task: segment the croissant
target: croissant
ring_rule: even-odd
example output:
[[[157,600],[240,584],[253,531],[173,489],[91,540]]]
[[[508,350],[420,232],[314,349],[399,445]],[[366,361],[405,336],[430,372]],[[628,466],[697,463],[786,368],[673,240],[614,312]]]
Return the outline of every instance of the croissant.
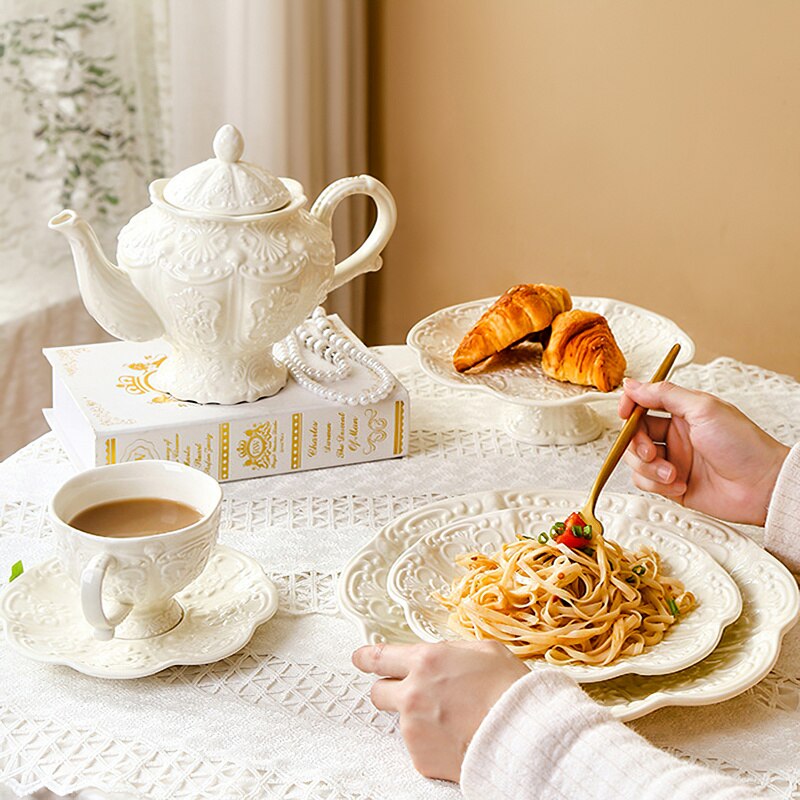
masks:
[[[574,309],[556,317],[552,324],[551,336],[542,356],[542,369],[549,377],[582,385],[593,386],[604,392],[609,392],[618,386],[622,380],[627,364],[624,356],[617,344],[605,318],[600,314]]]
[[[474,366],[481,361],[521,340],[531,334],[543,330],[549,326],[556,315],[572,308],[572,302],[568,291],[561,287],[539,284],[525,284],[511,287],[484,313],[470,331],[465,335],[453,357],[453,362],[457,371],[462,372]]]

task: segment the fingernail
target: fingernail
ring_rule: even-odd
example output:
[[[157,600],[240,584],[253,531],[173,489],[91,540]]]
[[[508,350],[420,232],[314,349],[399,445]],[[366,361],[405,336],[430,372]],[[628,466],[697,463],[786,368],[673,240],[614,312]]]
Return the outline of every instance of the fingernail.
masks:
[[[669,480],[672,474],[672,470],[670,466],[663,465],[657,468],[657,476],[661,479],[665,481]]]
[[[646,445],[641,445],[637,448],[637,452],[640,458],[644,460],[648,459],[649,455],[649,451]]]

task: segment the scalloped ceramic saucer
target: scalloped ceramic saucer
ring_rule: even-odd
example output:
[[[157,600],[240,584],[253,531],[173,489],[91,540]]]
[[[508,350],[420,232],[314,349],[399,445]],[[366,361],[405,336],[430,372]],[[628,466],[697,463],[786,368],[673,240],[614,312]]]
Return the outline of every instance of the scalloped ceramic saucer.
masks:
[[[65,573],[56,557],[27,570],[0,594],[0,618],[5,624],[6,638],[13,649],[34,660],[68,666],[82,673],[100,678],[129,679],[147,676],[171,666],[211,663],[235,653],[249,641],[257,626],[271,618],[278,608],[278,592],[259,563],[239,551],[218,545],[200,576],[176,596],[184,611],[182,621],[171,631],[149,639],[98,641],[82,615],[78,589]]]
[[[720,641],[724,628],[738,618],[742,610],[742,598],[735,582],[715,560],[699,546],[658,526],[622,515],[604,514],[603,519],[611,539],[630,551],[649,546],[661,556],[664,573],[680,580],[697,598],[697,605],[670,627],[662,641],[636,656],[622,657],[607,665],[568,664],[558,667],[581,683],[598,682],[631,673],[642,675],[664,675],[689,667],[709,655]],[[517,534],[535,535],[557,522],[564,511],[541,505],[534,508],[509,509],[485,513],[433,531],[404,551],[395,562],[387,578],[388,594],[403,607],[408,625],[415,634],[425,641],[459,640],[464,638],[448,627],[449,612],[433,598],[433,593],[446,591],[454,579],[466,571],[455,563],[457,555],[478,551],[491,555],[507,542],[515,541]],[[552,667],[542,658],[531,658],[524,663],[532,670]]]

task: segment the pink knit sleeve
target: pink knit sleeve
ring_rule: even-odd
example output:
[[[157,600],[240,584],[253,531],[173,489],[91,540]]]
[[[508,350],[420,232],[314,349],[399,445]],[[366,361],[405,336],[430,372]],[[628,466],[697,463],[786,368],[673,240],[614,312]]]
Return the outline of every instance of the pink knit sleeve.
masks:
[[[800,575],[800,534],[797,529],[800,519],[800,443],[797,443],[790,451],[782,467],[773,492],[767,516],[765,534],[765,548],[778,558],[796,575]]]
[[[467,750],[461,772],[461,790],[468,800],[687,800],[749,800],[763,796],[755,788],[696,765],[686,764],[654,747],[622,724],[612,719],[608,711],[594,702],[570,679],[556,670],[533,672],[516,682],[498,701],[481,724]]]

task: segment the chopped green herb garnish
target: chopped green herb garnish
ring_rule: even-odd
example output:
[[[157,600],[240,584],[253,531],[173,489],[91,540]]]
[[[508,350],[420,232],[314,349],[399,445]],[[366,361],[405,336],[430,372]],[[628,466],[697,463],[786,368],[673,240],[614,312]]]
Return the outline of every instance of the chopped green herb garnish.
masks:
[[[564,522],[557,522],[551,527],[557,531],[562,532],[564,531],[566,527]]]
[[[670,598],[667,603],[670,610],[673,616],[676,617],[680,615],[680,611],[674,599]]]
[[[589,547],[582,547],[581,550],[583,552],[587,555],[591,557],[595,556],[595,550]]]
[[[11,568],[11,572],[9,582],[14,580],[23,574],[24,568],[21,560],[13,564]]]
[[[547,543],[548,539],[549,538],[547,533],[543,532],[541,533],[540,533],[538,537],[538,541],[542,544],[543,544]]]
[[[631,584],[635,583],[635,579],[636,580],[633,576],[629,576],[629,577],[625,579],[627,583]]]
[[[588,525],[584,526],[583,531],[585,538],[590,539],[592,538],[592,527],[589,523]]]
[[[645,565],[637,565],[632,568],[632,572],[640,577],[644,575],[646,571]]]

